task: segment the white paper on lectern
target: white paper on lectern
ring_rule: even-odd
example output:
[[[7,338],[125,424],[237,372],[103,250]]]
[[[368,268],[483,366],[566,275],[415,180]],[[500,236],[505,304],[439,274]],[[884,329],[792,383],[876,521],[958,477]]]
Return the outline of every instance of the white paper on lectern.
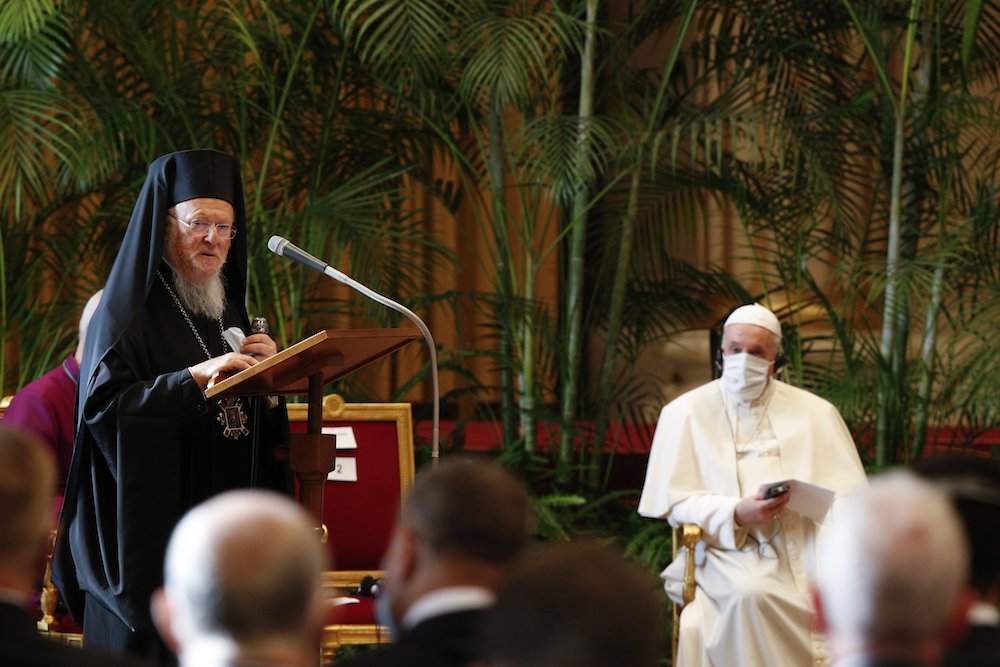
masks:
[[[357,449],[358,446],[352,426],[328,426],[322,428],[321,432],[325,435],[333,435],[337,436],[336,445],[336,450],[347,449]]]
[[[799,480],[791,480],[790,497],[787,507],[792,510],[817,522],[822,522],[832,506],[835,495],[833,490],[822,487]]]

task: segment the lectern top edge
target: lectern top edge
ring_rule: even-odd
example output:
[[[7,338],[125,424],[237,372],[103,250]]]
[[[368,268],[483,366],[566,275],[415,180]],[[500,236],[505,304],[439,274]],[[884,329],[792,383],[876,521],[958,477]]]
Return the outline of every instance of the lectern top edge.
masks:
[[[343,377],[414,340],[421,338],[421,334],[414,328],[369,329],[323,330],[296,343],[267,359],[221,381],[206,390],[207,399],[222,395],[284,395],[304,393],[310,375],[323,374],[324,384]]]

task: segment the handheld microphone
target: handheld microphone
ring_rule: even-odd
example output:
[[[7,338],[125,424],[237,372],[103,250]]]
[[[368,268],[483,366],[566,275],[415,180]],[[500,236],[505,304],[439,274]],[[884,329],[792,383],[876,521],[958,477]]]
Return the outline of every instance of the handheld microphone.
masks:
[[[374,291],[293,244],[282,236],[272,235],[268,242],[268,249],[278,255],[294,260],[322,273],[348,286],[380,304],[390,308],[404,315],[414,323],[423,336],[429,348],[432,386],[434,396],[432,420],[432,463],[436,465],[439,455],[439,387],[436,348],[433,338],[426,324],[410,309]]]

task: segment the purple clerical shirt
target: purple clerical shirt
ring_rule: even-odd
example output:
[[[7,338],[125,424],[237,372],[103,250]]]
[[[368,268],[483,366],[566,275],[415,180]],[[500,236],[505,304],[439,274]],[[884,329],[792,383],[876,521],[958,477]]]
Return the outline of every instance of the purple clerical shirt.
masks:
[[[80,369],[75,357],[71,355],[59,366],[27,385],[15,394],[3,417],[3,424],[17,426],[38,435],[51,449],[57,461],[59,470],[59,495],[63,494],[72,457],[74,440],[74,416],[77,388]]]

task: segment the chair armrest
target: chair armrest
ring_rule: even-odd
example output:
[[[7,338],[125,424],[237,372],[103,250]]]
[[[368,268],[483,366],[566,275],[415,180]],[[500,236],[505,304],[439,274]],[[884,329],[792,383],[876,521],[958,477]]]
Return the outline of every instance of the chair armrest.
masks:
[[[689,604],[694,598],[696,586],[695,577],[695,548],[698,542],[701,540],[702,534],[700,527],[694,524],[684,524],[681,529],[681,542],[683,546],[687,547],[683,591],[682,596],[685,605]]]

